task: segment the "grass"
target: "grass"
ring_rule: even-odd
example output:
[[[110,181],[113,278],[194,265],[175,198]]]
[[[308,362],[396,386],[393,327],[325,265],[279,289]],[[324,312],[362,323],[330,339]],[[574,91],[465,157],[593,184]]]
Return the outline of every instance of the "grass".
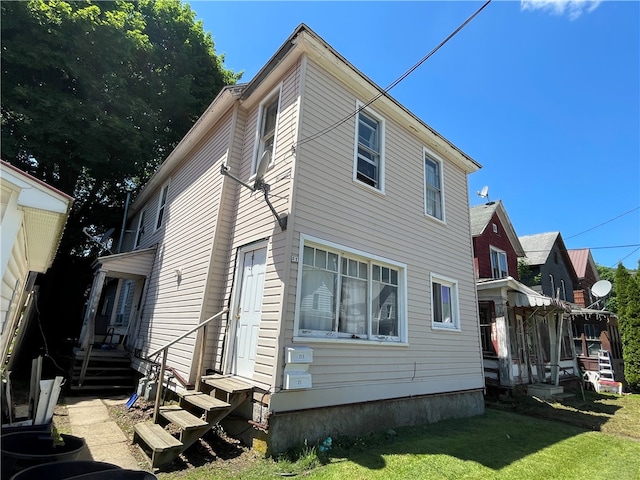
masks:
[[[501,408],[487,408],[485,415],[467,419],[448,420],[427,426],[404,428],[363,437],[334,439],[334,446],[328,454],[320,453],[313,447],[304,448],[295,455],[278,459],[258,459],[229,468],[222,462],[216,462],[194,469],[158,475],[161,480],[239,479],[246,480],[298,476],[310,479],[348,479],[358,480],[431,478],[436,479],[581,479],[640,479],[640,395],[619,397],[589,393],[585,402],[580,398],[561,404],[553,404],[523,397],[511,403],[494,404]]]

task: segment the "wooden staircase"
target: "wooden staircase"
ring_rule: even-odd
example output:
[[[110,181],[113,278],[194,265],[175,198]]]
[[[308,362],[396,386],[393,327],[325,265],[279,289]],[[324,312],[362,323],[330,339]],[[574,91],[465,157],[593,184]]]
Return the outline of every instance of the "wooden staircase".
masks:
[[[76,347],[70,374],[71,381],[70,390],[74,392],[82,391],[117,390],[130,392],[135,390],[136,380],[136,373],[131,367],[131,354],[125,350],[117,349],[109,349],[91,348],[87,350]]]
[[[150,458],[152,468],[158,468],[170,463],[191,446],[226,416],[251,397],[253,386],[231,376],[215,375],[202,377],[203,388],[207,393],[196,391],[188,391],[179,395],[179,405],[163,406],[159,408],[155,423],[149,422],[139,423],[134,426],[134,432],[133,443],[138,445],[143,452]],[[171,424],[177,433],[172,434],[166,428]]]

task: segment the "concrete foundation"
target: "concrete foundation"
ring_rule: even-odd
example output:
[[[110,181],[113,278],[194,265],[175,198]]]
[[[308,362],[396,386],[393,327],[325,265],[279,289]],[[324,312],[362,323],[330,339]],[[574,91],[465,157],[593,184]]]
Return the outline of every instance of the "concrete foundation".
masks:
[[[342,435],[352,436],[366,434],[403,426],[412,426],[433,423],[450,418],[469,417],[484,414],[484,397],[482,389],[470,391],[387,400],[284,413],[271,414],[268,420],[267,453],[271,456],[305,444],[313,445],[329,436],[334,437]]]

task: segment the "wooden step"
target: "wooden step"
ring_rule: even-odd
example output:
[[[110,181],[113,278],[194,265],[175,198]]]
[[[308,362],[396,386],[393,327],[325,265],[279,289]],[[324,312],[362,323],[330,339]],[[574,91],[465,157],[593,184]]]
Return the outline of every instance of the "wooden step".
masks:
[[[232,408],[230,404],[222,400],[212,397],[201,392],[196,392],[194,393],[186,393],[181,395],[180,406],[186,410],[197,415],[198,414],[197,410],[204,412],[204,420],[211,425],[216,423],[230,412]]]
[[[234,394],[239,393],[252,391],[254,386],[237,378],[232,376],[227,376],[216,374],[218,375],[210,375],[202,377],[204,383],[218,390],[222,390],[230,394]]]
[[[166,406],[158,408],[160,415],[170,422],[176,425],[185,431],[193,430],[208,426],[208,423],[183,409],[177,406]]]
[[[145,453],[150,453],[152,467],[155,468],[169,463],[179,455],[184,444],[175,438],[160,425],[147,422],[143,422],[134,425],[134,435],[133,442],[138,444]],[[144,446],[148,447],[145,450]]]

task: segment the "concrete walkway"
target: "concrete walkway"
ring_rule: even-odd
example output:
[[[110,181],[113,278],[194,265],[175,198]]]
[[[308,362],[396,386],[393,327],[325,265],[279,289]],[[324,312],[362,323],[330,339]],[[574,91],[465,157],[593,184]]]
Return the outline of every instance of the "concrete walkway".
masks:
[[[67,405],[71,431],[73,435],[85,438],[86,446],[77,460],[91,460],[111,463],[126,469],[141,470],[151,470],[148,464],[139,464],[129,449],[130,441],[117,424],[109,417],[107,405],[117,405],[126,403],[129,397],[112,397],[104,399],[93,397],[69,397],[65,399]]]

